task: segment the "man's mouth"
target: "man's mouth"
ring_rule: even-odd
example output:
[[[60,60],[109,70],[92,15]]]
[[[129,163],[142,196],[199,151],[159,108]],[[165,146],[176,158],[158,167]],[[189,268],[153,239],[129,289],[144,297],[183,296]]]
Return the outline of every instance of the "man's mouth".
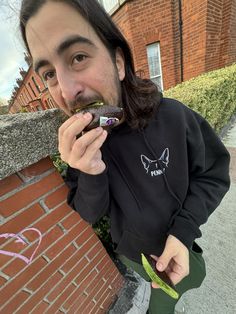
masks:
[[[71,109],[72,114],[74,114],[79,113],[79,112],[84,110],[85,109],[92,108],[96,106],[96,107],[99,106],[103,106],[104,104],[104,102],[100,101],[95,101],[87,104],[81,105],[79,105],[76,109],[75,107],[72,111]]]

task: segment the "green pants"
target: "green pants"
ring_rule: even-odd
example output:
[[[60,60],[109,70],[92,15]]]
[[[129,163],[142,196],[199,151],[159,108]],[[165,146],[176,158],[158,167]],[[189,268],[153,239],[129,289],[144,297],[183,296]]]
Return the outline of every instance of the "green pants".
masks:
[[[205,264],[204,260],[202,256],[202,251],[200,247],[195,243],[189,251],[190,267],[190,271],[189,275],[184,278],[180,283],[176,285],[176,289],[180,296],[186,291],[191,289],[200,287],[200,286],[204,279],[206,274],[205,268]],[[151,293],[148,314],[173,314],[174,312],[175,306],[178,301],[170,297],[164,292],[160,289],[151,288]],[[150,279],[141,265],[135,262],[130,260],[122,255],[117,256],[123,264],[137,272],[141,277],[150,282]]]

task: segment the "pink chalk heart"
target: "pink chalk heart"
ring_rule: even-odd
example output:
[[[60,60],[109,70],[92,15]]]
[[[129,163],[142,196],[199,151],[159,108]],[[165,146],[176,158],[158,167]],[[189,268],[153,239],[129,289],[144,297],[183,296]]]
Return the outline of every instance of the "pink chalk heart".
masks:
[[[36,232],[38,237],[37,245],[30,258],[18,253],[5,250],[0,250],[0,254],[1,254],[18,258],[22,260],[27,264],[30,264],[34,257],[41,243],[42,239],[42,235],[40,231],[38,229],[34,228],[26,228],[16,234],[14,233],[8,233],[0,234],[0,238],[7,238],[5,239],[13,238],[15,239],[15,243],[20,243],[23,245],[27,245],[26,238],[25,234],[30,231],[32,232]]]

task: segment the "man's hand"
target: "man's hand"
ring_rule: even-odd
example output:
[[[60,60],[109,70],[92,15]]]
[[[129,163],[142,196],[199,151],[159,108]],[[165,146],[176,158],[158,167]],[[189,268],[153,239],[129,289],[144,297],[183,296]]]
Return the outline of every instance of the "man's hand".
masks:
[[[90,123],[92,119],[92,115],[89,113],[84,114],[80,113],[75,115],[71,117],[65,122],[60,126],[58,136],[59,144],[58,148],[61,155],[61,159],[67,163],[72,167],[78,169],[83,172],[94,175],[102,173],[105,170],[106,166],[102,159],[102,155],[100,149],[104,142],[107,136],[107,132],[101,127],[92,130],[85,133],[77,139],[76,136],[82,133],[85,127]]]
[[[189,274],[189,252],[186,246],[182,242],[172,235],[169,235],[166,242],[165,248],[162,254],[159,258],[153,255],[151,256],[157,261],[156,265],[157,271],[163,271],[165,270],[167,274],[173,283],[175,285],[180,282],[183,278]],[[153,282],[152,285],[153,288],[160,288],[157,284]]]

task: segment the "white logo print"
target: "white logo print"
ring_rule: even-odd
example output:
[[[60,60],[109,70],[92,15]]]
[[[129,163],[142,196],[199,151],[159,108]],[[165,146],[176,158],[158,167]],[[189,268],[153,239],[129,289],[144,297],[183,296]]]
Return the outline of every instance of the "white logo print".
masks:
[[[152,160],[145,156],[146,155],[141,155],[141,160],[145,170],[146,170],[146,173],[151,175],[151,177],[160,175],[164,173],[166,168],[168,167],[169,159],[169,150],[167,147],[163,152],[161,156],[158,160]]]

